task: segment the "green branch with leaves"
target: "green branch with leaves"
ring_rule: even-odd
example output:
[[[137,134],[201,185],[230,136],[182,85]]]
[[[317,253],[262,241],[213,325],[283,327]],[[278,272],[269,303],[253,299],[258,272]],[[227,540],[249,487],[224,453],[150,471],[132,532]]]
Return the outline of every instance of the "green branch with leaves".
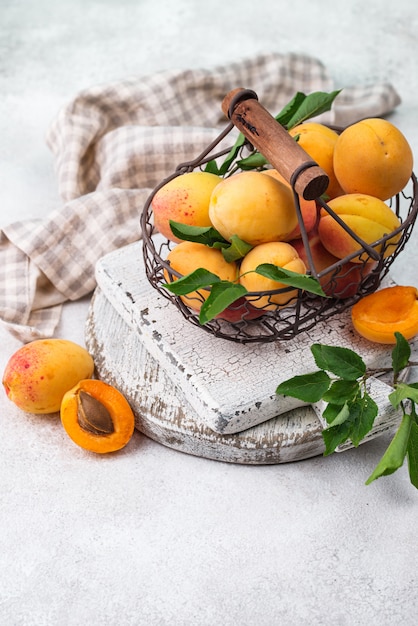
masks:
[[[347,348],[317,344],[312,344],[311,351],[318,369],[310,373],[293,377],[277,385],[276,394],[293,397],[308,403],[315,403],[323,400],[328,404],[322,414],[327,426],[322,433],[325,446],[325,456],[333,453],[340,444],[350,441],[356,448],[372,429],[378,413],[378,406],[367,391],[366,382],[376,371],[368,371],[362,358],[355,352]],[[409,344],[402,334],[395,332],[396,343],[392,351],[393,390],[388,396],[391,405],[400,412],[400,423],[386,451],[377,466],[366,481],[367,485],[380,477],[394,473],[402,466],[407,458],[410,481],[414,487],[418,489],[418,418],[417,414],[418,394],[418,383],[407,384],[399,381],[399,376],[402,371],[416,364],[410,361],[411,349]]]

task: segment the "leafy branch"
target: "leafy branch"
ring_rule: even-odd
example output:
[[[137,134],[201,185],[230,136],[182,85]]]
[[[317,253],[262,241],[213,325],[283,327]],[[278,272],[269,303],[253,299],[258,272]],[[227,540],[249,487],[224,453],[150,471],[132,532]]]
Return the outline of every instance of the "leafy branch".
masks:
[[[350,440],[356,448],[372,429],[378,413],[378,407],[367,391],[366,382],[375,372],[368,371],[362,358],[355,351],[345,348],[313,343],[311,349],[318,371],[293,377],[279,385],[276,390],[277,394],[294,397],[308,403],[315,403],[322,400],[328,403],[322,415],[328,426],[321,432],[325,445],[325,456],[333,453],[338,446]],[[410,345],[401,333],[395,332],[396,343],[392,351],[393,390],[388,396],[391,405],[400,411],[400,423],[387,449],[377,466],[366,481],[367,485],[380,477],[391,474],[400,468],[407,459],[410,480],[413,486],[418,489],[418,418],[417,414],[418,394],[418,383],[405,384],[399,381],[399,376],[402,371],[413,364],[410,360],[411,352]]]

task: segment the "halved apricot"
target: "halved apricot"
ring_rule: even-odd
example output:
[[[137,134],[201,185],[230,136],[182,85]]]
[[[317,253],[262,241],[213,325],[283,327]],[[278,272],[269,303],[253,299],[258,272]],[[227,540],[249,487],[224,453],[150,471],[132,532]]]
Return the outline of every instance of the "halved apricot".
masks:
[[[82,448],[98,453],[106,453],[116,451],[124,447],[130,440],[134,432],[135,422],[134,414],[128,402],[121,392],[114,387],[100,380],[92,379],[87,379],[81,381],[65,394],[62,401],[60,411],[61,421],[66,432],[73,441]]]
[[[353,306],[351,312],[352,322],[356,331],[365,338],[376,343],[391,344],[396,344],[395,332],[400,332],[408,341],[418,333],[418,290],[412,286],[391,286],[375,292],[364,297]]]

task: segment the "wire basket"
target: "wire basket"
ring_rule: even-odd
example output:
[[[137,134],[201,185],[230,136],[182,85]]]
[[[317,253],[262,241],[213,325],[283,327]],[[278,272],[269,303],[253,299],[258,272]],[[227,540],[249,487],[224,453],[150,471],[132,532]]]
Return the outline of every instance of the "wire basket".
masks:
[[[237,89],[227,94],[221,106],[231,121],[213,142],[195,159],[178,165],[174,172],[156,187],[146,201],[141,217],[145,271],[149,283],[165,298],[169,299],[189,322],[203,330],[221,338],[241,343],[269,342],[280,340],[289,340],[350,307],[363,297],[377,289],[394,261],[404,248],[413,230],[418,208],[417,178],[414,173],[404,190],[389,200],[389,204],[400,220],[400,227],[369,245],[360,239],[333,212],[322,197],[329,180],[324,171],[304,152],[287,132],[260,104],[255,93],[250,90]],[[201,325],[198,308],[205,299],[204,289],[197,293],[196,305],[191,306],[162,286],[169,280],[177,280],[181,275],[170,267],[167,257],[170,251],[176,244],[155,232],[153,221],[152,201],[158,190],[175,177],[188,172],[203,170],[208,162],[230,153],[231,147],[220,150],[219,146],[234,128],[238,128],[247,139],[237,156],[237,160],[257,149],[267,160],[290,184],[293,191],[300,229],[309,267],[307,272],[319,280],[325,292],[333,297],[324,297],[299,289],[295,298],[295,287],[286,287],[273,291],[251,292],[228,307],[228,312]],[[316,271],[308,236],[302,219],[299,196],[316,201],[318,208],[324,209],[358,240],[360,246],[357,251],[320,271]],[[281,303],[280,307],[272,304],[279,294]]]

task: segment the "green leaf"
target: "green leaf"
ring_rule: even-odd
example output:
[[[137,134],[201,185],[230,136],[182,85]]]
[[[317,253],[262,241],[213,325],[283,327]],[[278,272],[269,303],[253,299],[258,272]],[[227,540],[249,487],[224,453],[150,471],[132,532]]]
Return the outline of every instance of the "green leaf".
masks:
[[[265,263],[257,266],[255,272],[272,280],[297,288],[325,297],[327,297],[322,288],[318,280],[311,276],[290,271],[270,263]]]
[[[193,226],[170,220],[169,223],[173,233],[178,239],[190,241],[203,244],[212,247],[217,243],[222,243],[229,246],[229,242],[223,238],[221,234],[211,226],[203,227]]]
[[[344,405],[347,401],[351,401],[359,394],[360,386],[357,380],[342,380],[340,379],[333,382],[329,390],[324,394],[323,399],[324,401],[338,405]]]
[[[395,376],[405,368],[408,364],[411,354],[411,350],[410,346],[408,342],[401,333],[395,331],[396,344],[393,349],[392,354],[392,366]]]
[[[326,448],[325,452],[327,455],[335,451],[335,448],[350,439],[354,446],[358,446],[362,440],[372,428],[375,419],[378,413],[378,409],[377,405],[371,397],[367,394],[357,399],[353,402],[345,403],[342,408],[340,405],[328,405],[323,414],[323,415],[329,425],[322,433]]]
[[[294,114],[287,122],[286,126],[288,130],[302,123],[310,118],[315,117],[331,109],[333,102],[341,90],[337,90],[329,93],[323,92],[315,92],[308,94],[297,109]]]
[[[210,173],[217,175],[219,175],[220,174],[219,169],[217,165],[216,160],[212,159],[213,160],[208,161],[205,166],[204,171]]]
[[[295,115],[298,110],[301,106],[304,101],[307,97],[303,92],[297,92],[290,102],[274,117],[283,126],[287,127],[288,123]]]
[[[237,165],[240,169],[245,170],[250,170],[262,167],[268,163],[267,159],[263,155],[256,150],[254,153],[243,159],[237,161]]]
[[[412,420],[411,416],[405,413],[400,424],[400,425],[386,451],[375,469],[364,484],[368,485],[378,478],[385,475],[389,475],[393,473],[402,466],[408,449]]]
[[[329,425],[336,426],[344,423],[350,416],[350,411],[349,406],[346,401],[343,405],[337,404],[328,404],[326,408],[323,413],[323,416]]]
[[[247,291],[245,287],[237,283],[232,283],[228,281],[220,281],[212,285],[210,293],[204,303],[202,304],[199,315],[199,322],[203,325],[224,311],[229,305],[233,304],[236,300],[245,295]]]
[[[410,432],[407,450],[407,457],[409,474],[410,478],[410,482],[418,489],[418,424],[414,421],[411,425],[411,430]]]
[[[224,176],[228,171],[230,167],[236,158],[242,146],[245,144],[246,140],[245,136],[240,132],[233,146],[227,156],[225,160],[222,164],[219,169],[219,175]]]
[[[350,428],[350,422],[346,419],[344,422],[335,426],[331,426],[327,428],[322,431],[322,435],[325,445],[324,457],[333,453],[338,446],[345,442],[349,438]]]
[[[388,398],[393,407],[397,408],[403,400],[409,399],[413,401],[418,403],[418,387],[403,383],[397,383],[395,390],[389,394]]]
[[[242,240],[236,235],[232,235],[230,245],[222,246],[222,253],[224,258],[227,262],[231,262],[236,261],[242,258],[251,250],[253,246]]]
[[[353,381],[364,375],[366,371],[366,365],[360,356],[350,349],[341,347],[329,346],[322,344],[313,344],[311,348],[316,364],[320,368],[331,372],[343,379]]]
[[[354,446],[358,446],[362,440],[372,428],[375,419],[378,413],[378,407],[376,403],[369,394],[365,393],[362,398],[359,398],[354,402],[349,405],[351,426],[350,433],[350,438]]]
[[[296,398],[304,402],[311,403],[318,402],[329,387],[331,381],[326,372],[321,371],[317,371],[312,373],[295,376],[281,383],[276,389],[277,394]]]
[[[166,283],[161,285],[176,295],[185,295],[199,289],[208,287],[222,280],[216,275],[203,268],[198,268],[192,272],[170,283]]]

